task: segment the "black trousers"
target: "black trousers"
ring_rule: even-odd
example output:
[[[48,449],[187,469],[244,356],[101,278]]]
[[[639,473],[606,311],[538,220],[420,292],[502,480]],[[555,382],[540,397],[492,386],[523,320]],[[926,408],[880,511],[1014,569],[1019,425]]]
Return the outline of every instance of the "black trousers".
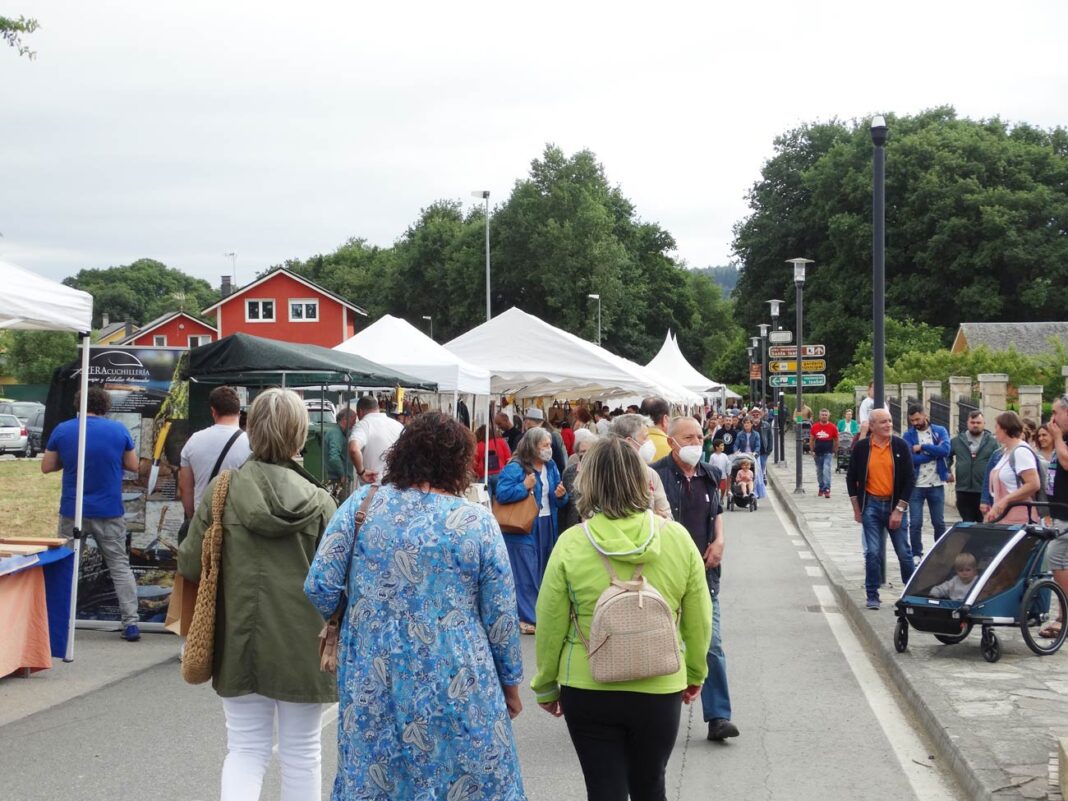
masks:
[[[677,737],[681,712],[681,693],[663,694],[578,689],[564,686],[561,690],[561,704],[570,735],[583,771],[589,801],[627,801],[628,793],[631,801],[666,801],[666,767]]]
[[[977,492],[967,492],[957,491],[956,496],[956,506],[963,522],[982,522],[983,515],[980,510],[981,493]]]

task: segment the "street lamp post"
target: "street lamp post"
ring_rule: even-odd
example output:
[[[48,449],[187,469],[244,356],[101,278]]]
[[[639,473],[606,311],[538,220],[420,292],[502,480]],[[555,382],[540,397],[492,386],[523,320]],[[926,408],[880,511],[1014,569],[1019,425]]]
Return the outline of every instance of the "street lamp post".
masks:
[[[803,290],[806,265],[812,263],[812,259],[800,258],[795,258],[786,261],[794,265],[794,280],[796,292],[796,372],[796,409],[799,417],[803,402],[802,395],[803,391],[802,370],[803,348]],[[795,485],[794,494],[804,494],[802,483],[803,434],[801,428],[801,421],[798,420],[795,430],[796,443],[795,454]]]
[[[880,115],[873,118],[871,126],[871,136],[873,143],[873,268],[873,362],[874,408],[882,408],[884,404],[885,330],[885,147],[888,131],[884,117]]]
[[[470,193],[475,197],[482,198],[485,203],[485,249],[486,271],[486,319],[488,322],[491,318],[491,274],[490,251],[490,223],[489,204],[490,190],[480,190]]]
[[[761,350],[761,381],[760,402],[766,405],[767,399],[767,381],[768,377],[767,360],[767,339],[770,326],[765,323],[757,325],[760,330]]]
[[[597,309],[598,313],[597,318],[597,337],[596,344],[601,347],[601,299],[600,295],[591,293],[586,296],[590,299],[595,299],[597,302]]]
[[[747,346],[748,362],[748,383],[750,402],[752,399],[754,394],[753,389],[752,368],[754,363],[754,345]]]
[[[760,346],[760,339],[757,335],[750,337],[750,343],[753,349],[754,356],[753,361],[754,366],[757,365],[761,353]],[[751,389],[751,406],[756,404],[757,393],[760,381],[753,378],[751,369],[750,381]]]
[[[771,396],[772,402],[775,409],[774,454],[774,463],[778,464],[785,460],[784,447],[784,436],[785,422],[782,418],[782,410],[780,405],[781,390],[772,387]],[[767,301],[771,308],[772,330],[776,331],[782,329],[778,324],[781,305],[785,302],[780,299],[771,299]]]
[[[423,315],[421,319],[428,321],[429,325],[429,336],[433,341],[433,317],[430,315]]]

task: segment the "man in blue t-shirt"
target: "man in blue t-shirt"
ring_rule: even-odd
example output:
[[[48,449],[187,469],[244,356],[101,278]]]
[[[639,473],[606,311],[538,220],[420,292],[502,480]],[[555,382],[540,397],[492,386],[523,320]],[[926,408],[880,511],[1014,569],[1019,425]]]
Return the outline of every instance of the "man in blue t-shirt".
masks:
[[[122,619],[122,637],[130,642],[140,639],[137,589],[126,548],[126,530],[122,497],[123,470],[138,471],[138,458],[133,440],[127,428],[120,423],[106,418],[110,405],[109,395],[101,387],[89,387],[87,399],[85,469],[82,534],[93,535],[104,559],[114,585]],[[75,417],[60,424],[51,432],[41,464],[43,474],[63,470],[59,528],[59,536],[71,537],[74,524],[78,443],[78,421]]]

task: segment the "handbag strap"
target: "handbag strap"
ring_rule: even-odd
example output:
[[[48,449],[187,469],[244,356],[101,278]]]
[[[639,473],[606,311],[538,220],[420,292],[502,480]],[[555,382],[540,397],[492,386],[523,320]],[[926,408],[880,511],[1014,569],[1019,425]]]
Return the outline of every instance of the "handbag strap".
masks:
[[[232,446],[243,432],[239,427],[227,442],[219,455],[217,460],[212,470],[209,480],[214,479],[218,474],[225,458]]]
[[[360,506],[355,516],[354,529],[354,546],[358,542],[360,530],[366,519],[371,502],[380,485],[373,484]],[[343,593],[337,607],[328,620],[328,624],[333,624],[338,625],[344,614],[347,604],[346,598]],[[346,571],[346,585],[348,572]]]

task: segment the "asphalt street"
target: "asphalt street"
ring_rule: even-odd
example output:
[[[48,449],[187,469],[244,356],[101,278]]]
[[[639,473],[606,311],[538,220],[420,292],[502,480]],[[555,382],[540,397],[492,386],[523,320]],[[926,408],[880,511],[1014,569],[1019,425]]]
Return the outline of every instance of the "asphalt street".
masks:
[[[669,766],[668,799],[734,798],[829,801],[840,799],[941,801],[962,798],[912,721],[906,717],[838,611],[817,563],[794,531],[786,527],[769,501],[756,512],[727,512],[727,544],[722,602],[724,632],[734,716],[742,736],[723,744],[707,742],[699,703],[690,719],[685,708],[677,746]],[[176,656],[129,677],[0,727],[0,798],[22,801],[145,799],[215,799],[226,741],[221,706],[209,687],[189,687],[180,680]],[[563,722],[540,711],[528,690],[515,729],[529,799],[584,799],[583,781]],[[324,732],[324,798],[328,798],[337,760],[333,746],[336,729],[328,710]],[[278,768],[272,764],[262,798],[279,799]],[[533,637],[523,641],[528,678],[533,671]],[[115,649],[136,647],[116,641]]]

